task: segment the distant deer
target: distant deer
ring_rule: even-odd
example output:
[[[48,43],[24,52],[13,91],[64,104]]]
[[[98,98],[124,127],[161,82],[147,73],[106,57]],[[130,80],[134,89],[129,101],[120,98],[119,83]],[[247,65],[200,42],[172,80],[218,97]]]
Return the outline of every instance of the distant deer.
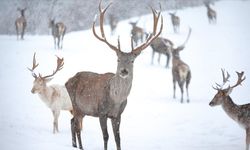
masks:
[[[161,55],[162,54],[166,55],[167,59],[166,64],[166,68],[170,67],[169,66],[169,61],[171,57],[171,51],[173,48],[173,42],[165,38],[159,37],[155,39],[150,45],[152,49],[152,57],[151,62],[153,65],[154,56],[156,52],[159,53],[158,62],[159,63],[160,63],[160,59]]]
[[[176,11],[175,13],[169,13],[170,17],[171,15],[171,20],[173,27],[174,33],[179,33],[180,29],[179,30],[180,26],[180,18],[176,15]]]
[[[181,103],[183,103],[183,94],[184,92],[183,87],[186,82],[187,103],[188,101],[189,103],[189,95],[188,90],[189,84],[191,80],[191,72],[190,68],[186,63],[181,60],[179,53],[181,51],[185,48],[185,44],[186,44],[191,34],[191,28],[189,28],[189,32],[187,37],[184,43],[176,48],[173,48],[172,51],[172,68],[173,86],[173,98],[176,98],[176,93],[175,95],[176,87],[176,82],[177,82],[180,88],[181,92]]]
[[[250,103],[242,105],[238,105],[234,103],[230,96],[231,93],[233,89],[241,84],[246,78],[244,76],[243,78],[244,72],[238,73],[240,72],[236,72],[238,77],[238,79],[235,85],[231,86],[227,86],[229,87],[223,89],[223,87],[228,80],[230,76],[228,72],[227,71],[227,75],[225,75],[225,71],[223,70],[222,69],[223,83],[222,85],[216,83],[217,86],[212,88],[218,91],[212,100],[209,104],[209,105],[213,107],[214,106],[221,105],[223,109],[229,117],[235,121],[242,127],[246,130],[246,150],[249,150],[250,138]]]
[[[207,9],[207,15],[209,23],[211,24],[213,24],[211,23],[216,24],[217,20],[217,15],[216,11],[211,8],[209,3],[205,3],[205,5]]]
[[[57,49],[62,49],[63,45],[63,39],[66,32],[66,26],[61,22],[55,23],[55,20],[53,19],[52,18],[49,22],[49,27],[52,28],[52,35],[54,39],[54,47],[55,49],[59,48]]]
[[[59,85],[55,85],[47,86],[47,83],[53,79],[52,77],[59,71],[61,70],[64,64],[63,59],[64,58],[61,58],[57,57],[57,67],[56,69],[51,75],[43,76],[41,74],[37,75],[34,72],[34,70],[39,64],[36,63],[35,53],[34,52],[33,61],[33,66],[31,69],[27,68],[32,72],[32,75],[35,79],[33,83],[33,87],[31,91],[33,94],[37,93],[42,101],[50,108],[52,112],[54,117],[53,126],[53,133],[59,132],[58,127],[58,119],[60,114],[60,110],[65,110],[72,111],[72,104],[66,88],[64,87],[66,86]]]
[[[121,115],[125,108],[127,103],[127,98],[130,92],[132,86],[133,72],[133,64],[135,59],[139,56],[141,52],[149,46],[151,42],[155,40],[160,34],[162,30],[163,26],[163,20],[161,16],[161,26],[159,31],[157,34],[157,27],[158,21],[160,17],[160,12],[156,12],[153,8],[151,8],[153,13],[154,18],[154,22],[153,33],[147,38],[146,42],[135,48],[133,46],[131,37],[131,42],[132,52],[121,52],[120,41],[118,37],[118,44],[119,45],[115,46],[108,42],[104,32],[103,24],[104,20],[104,15],[110,4],[104,9],[101,8],[101,0],[99,4],[100,20],[100,30],[101,36],[97,35],[95,28],[96,19],[93,24],[92,29],[94,35],[97,39],[106,44],[117,54],[118,60],[117,70],[115,74],[111,73],[99,74],[91,72],[79,72],[73,77],[68,80],[65,84],[71,99],[73,107],[73,111],[74,116],[71,121],[72,141],[73,147],[77,147],[76,141],[76,137],[78,138],[79,148],[83,149],[81,141],[81,133],[79,127],[79,123],[85,115],[99,117],[99,119],[103,135],[104,145],[104,149],[107,150],[107,145],[109,137],[107,127],[107,119],[110,118],[112,123],[113,131],[115,139],[117,150],[121,150],[120,141],[120,129]]]
[[[118,26],[118,21],[116,17],[112,14],[110,14],[109,17],[109,23],[111,31],[111,35],[113,35],[115,30],[116,30],[117,24]]]
[[[25,19],[25,14],[26,8],[22,9],[19,8],[16,10],[20,11],[21,15],[20,17],[16,19],[15,23],[17,38],[18,41],[19,37],[19,33],[21,37],[21,41],[22,40],[24,39],[24,35],[27,24],[26,17]]]
[[[143,42],[143,40],[145,33],[143,28],[137,26],[138,20],[135,22],[129,22],[129,23],[132,27],[131,33],[132,37],[133,41],[134,39],[135,45],[138,45],[139,40],[141,42]]]

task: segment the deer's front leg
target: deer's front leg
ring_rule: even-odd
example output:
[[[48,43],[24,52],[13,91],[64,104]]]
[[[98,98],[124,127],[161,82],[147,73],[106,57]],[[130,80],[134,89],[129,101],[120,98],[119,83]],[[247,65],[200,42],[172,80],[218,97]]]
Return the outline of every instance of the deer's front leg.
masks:
[[[99,119],[102,131],[103,135],[104,145],[104,150],[107,150],[107,145],[109,137],[108,131],[107,128],[107,116],[103,115],[104,116],[100,116]]]
[[[250,138],[250,128],[247,128],[246,131],[246,150],[249,150]]]
[[[53,116],[54,116],[53,127],[53,133],[59,132],[58,125],[58,120],[60,113],[60,111],[54,110],[52,110]]]
[[[121,117],[119,116],[116,118],[112,118],[111,122],[112,120],[112,123],[113,131],[116,143],[117,149],[117,150],[121,150],[120,143],[120,131],[119,130],[120,126],[120,122],[121,118],[120,120]]]

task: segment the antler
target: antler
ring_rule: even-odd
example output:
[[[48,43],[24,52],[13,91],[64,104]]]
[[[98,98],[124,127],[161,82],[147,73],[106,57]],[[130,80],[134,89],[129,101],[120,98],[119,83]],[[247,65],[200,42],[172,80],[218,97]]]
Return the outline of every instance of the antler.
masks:
[[[101,37],[97,35],[96,31],[95,31],[96,15],[92,26],[92,30],[95,37],[101,41],[107,44],[112,50],[116,51],[120,51],[120,42],[118,37],[118,47],[114,46],[107,41],[104,31],[103,25],[104,19],[104,15],[106,11],[110,6],[112,3],[109,4],[106,8],[102,9],[101,6],[102,0],[101,0],[99,4],[100,22],[99,20],[100,24]]]
[[[217,83],[216,84],[216,88],[214,87],[212,87],[216,90],[221,90],[225,84],[225,83],[229,81],[230,75],[227,71],[226,77],[225,74],[225,70],[223,69],[220,70],[222,71],[223,83],[221,85]]]
[[[146,42],[134,49],[133,44],[131,44],[132,52],[136,54],[138,54],[144,49],[151,44],[151,42],[159,36],[162,30],[163,26],[163,19],[161,16],[161,25],[160,30],[157,34],[156,32],[158,24],[158,21],[160,17],[161,12],[157,12],[156,10],[151,7],[152,13],[153,11],[154,23],[153,30],[153,34],[150,35],[146,41]],[[117,51],[121,51],[120,46],[120,41],[118,36],[118,45],[117,47],[109,43],[106,38],[104,31],[103,24],[104,19],[104,15],[106,11],[110,6],[113,3],[111,3],[106,7],[103,10],[101,7],[102,0],[101,0],[99,4],[100,21],[100,25],[101,37],[98,35],[97,34],[95,30],[96,16],[95,17],[92,28],[93,33],[96,38],[105,43],[113,50],[117,52]],[[132,40],[131,41],[132,43]]]
[[[51,75],[49,75],[42,77],[41,73],[40,75],[39,73],[39,77],[44,79],[47,78],[54,76],[55,74],[63,68],[64,62],[64,58],[60,58],[57,56],[56,55],[57,59],[57,66],[56,71],[55,69]]]
[[[32,69],[28,68],[28,70],[29,70],[32,72],[32,76],[35,78],[37,78],[37,76],[34,72],[35,68],[40,64],[36,63],[36,58],[35,57],[36,53],[34,53],[33,58],[33,64]]]
[[[134,44],[131,44],[132,52],[136,54],[138,54],[143,50],[149,46],[152,42],[153,41],[161,34],[163,27],[163,19],[161,15],[161,12],[162,11],[157,12],[156,10],[151,7],[151,10],[153,14],[153,20],[154,18],[153,27],[153,33],[151,34],[150,35],[147,39],[146,42],[134,49],[132,45]],[[161,23],[160,29],[158,33],[157,32],[158,23],[160,16],[161,16]]]
[[[237,83],[233,86],[229,88],[232,88],[237,87],[238,85],[242,85],[241,84],[246,78],[247,77],[242,78],[244,74],[243,70],[241,73],[240,73],[236,71],[238,78]]]
[[[222,90],[223,86],[225,85],[225,83],[229,81],[230,74],[227,72],[225,75],[225,70],[223,69],[221,69],[223,78],[223,84],[219,85],[221,84],[216,83],[217,87],[216,85],[216,88],[212,87],[216,90]],[[237,75],[238,75],[238,79],[235,85],[231,87],[230,85],[227,89],[232,89],[238,86],[238,85],[242,85],[240,84],[247,78],[245,77],[243,78],[244,73],[243,71],[240,73],[236,71]]]

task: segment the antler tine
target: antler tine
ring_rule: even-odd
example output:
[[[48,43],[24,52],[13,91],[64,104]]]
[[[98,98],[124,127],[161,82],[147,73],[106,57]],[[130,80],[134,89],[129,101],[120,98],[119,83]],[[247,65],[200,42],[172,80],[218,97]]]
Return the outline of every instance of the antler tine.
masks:
[[[100,15],[99,19],[100,25],[101,37],[98,35],[97,34],[95,30],[96,17],[96,15],[92,26],[92,30],[95,37],[101,41],[105,43],[112,49],[115,51],[120,51],[120,43],[118,38],[118,47],[114,46],[107,41],[106,38],[104,31],[103,25],[104,19],[104,15],[106,11],[110,6],[113,3],[111,3],[106,7],[103,9],[101,7],[102,0],[101,0],[99,4],[99,11]]]
[[[223,86],[227,81],[228,83],[230,75],[227,71],[227,75],[225,77],[225,70],[223,69],[221,69],[223,78]]]
[[[40,64],[36,63],[36,58],[35,57],[36,53],[34,53],[33,58],[33,64],[32,69],[28,68],[28,70],[29,70],[32,72],[32,76],[35,78],[37,78],[37,76],[34,72],[35,68]]]
[[[149,34],[151,35],[147,38],[146,42],[134,49],[132,46],[132,52],[134,52],[136,54],[140,53],[143,50],[150,45],[152,41],[153,41],[161,34],[163,27],[163,19],[161,15],[161,11],[159,12],[158,12],[154,9],[151,6],[151,8],[153,15],[154,22],[153,27],[153,34]],[[159,19],[161,16],[161,24],[160,29],[158,33],[156,33]]]
[[[40,78],[44,78],[42,79],[48,78],[53,76],[59,71],[63,68],[64,62],[64,58],[60,58],[57,56],[56,55],[57,59],[57,64],[56,71],[55,69],[51,75],[49,75],[42,77],[41,74],[39,74]]]
[[[246,78],[247,77],[242,78],[244,74],[243,70],[241,73],[240,73],[236,71],[238,78],[237,83],[233,86],[229,88],[232,88],[237,87],[238,85],[242,85],[241,84]]]

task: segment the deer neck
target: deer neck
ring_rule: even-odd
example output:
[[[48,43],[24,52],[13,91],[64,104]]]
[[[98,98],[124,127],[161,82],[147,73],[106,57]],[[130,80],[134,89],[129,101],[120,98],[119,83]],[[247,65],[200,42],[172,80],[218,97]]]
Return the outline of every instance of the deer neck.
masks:
[[[237,123],[238,121],[238,117],[240,114],[240,109],[238,105],[233,102],[230,96],[227,96],[225,100],[223,101],[222,106],[222,107],[229,117],[236,121]]]
[[[43,87],[42,91],[38,93],[39,96],[45,104],[49,107],[50,107],[53,101],[53,94],[55,90],[53,87],[49,87],[45,86],[46,87]]]
[[[117,72],[114,77],[110,80],[110,96],[114,103],[119,104],[120,104],[126,100],[130,92],[132,85],[133,76],[133,72],[132,72],[125,78],[121,77]]]

